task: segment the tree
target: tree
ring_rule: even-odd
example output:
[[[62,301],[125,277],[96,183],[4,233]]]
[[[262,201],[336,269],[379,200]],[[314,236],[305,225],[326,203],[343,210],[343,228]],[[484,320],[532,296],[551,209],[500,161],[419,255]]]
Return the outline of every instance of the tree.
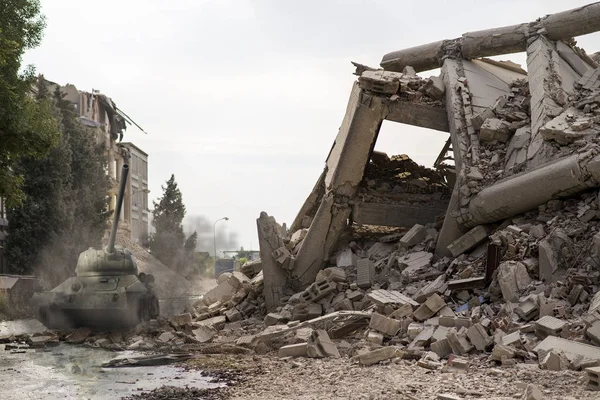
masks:
[[[50,150],[58,144],[60,135],[56,121],[53,117],[51,102],[46,98],[36,98],[31,94],[36,80],[34,67],[29,66],[20,74],[21,60],[24,51],[39,46],[45,26],[45,19],[40,13],[39,0],[4,0],[0,8],[0,197],[6,198],[7,206],[11,207],[21,204],[26,197],[23,190],[24,178],[17,167],[18,161],[24,157],[41,158],[48,154]]]
[[[10,207],[8,213],[10,223],[7,241],[7,256],[11,270],[17,273],[30,273],[35,269],[44,282],[55,283],[61,281],[73,272],[79,253],[89,247],[99,247],[106,227],[107,217],[106,209],[108,204],[107,193],[110,183],[105,171],[107,161],[103,146],[96,142],[96,131],[81,124],[73,107],[57,89],[52,98],[48,92],[46,80],[40,75],[37,87],[38,98],[52,102],[55,117],[61,133],[58,145],[42,158],[24,157],[16,164],[15,171],[24,178],[23,191],[25,198],[21,205]]]
[[[182,194],[177,185],[173,174],[166,183],[166,187],[162,185],[163,194],[158,202],[154,201],[154,208],[152,212],[153,217],[152,221],[155,231],[150,240],[150,248],[153,254],[162,262],[172,268],[179,269],[183,267],[185,263],[185,249],[193,247],[195,249],[197,237],[195,232],[186,240],[182,224],[186,211],[185,205],[183,203]]]

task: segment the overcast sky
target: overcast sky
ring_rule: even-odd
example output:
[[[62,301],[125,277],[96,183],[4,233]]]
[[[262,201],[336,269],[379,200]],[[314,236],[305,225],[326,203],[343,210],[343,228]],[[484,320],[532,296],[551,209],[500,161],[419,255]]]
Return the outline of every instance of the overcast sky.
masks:
[[[210,228],[217,218],[228,216],[231,220],[217,224],[231,240],[218,250],[236,250],[235,246],[258,249],[255,220],[263,210],[289,226],[318,177],[341,122],[353,80],[351,60],[377,67],[384,53],[434,41],[457,37],[466,32],[531,21],[541,16],[591,3],[565,0],[515,1],[360,1],[138,0],[41,0],[48,23],[42,45],[26,54],[25,59],[48,79],[61,84],[71,83],[81,90],[99,89],[147,131],[147,135],[130,125],[123,140],[133,142],[149,154],[150,203],[162,194],[161,186],[174,172],[190,217],[202,215]],[[421,164],[431,166],[448,134],[390,123],[384,125],[376,148],[391,155],[405,153]],[[578,38],[578,44],[590,53],[600,50],[598,34]],[[525,64],[524,54],[498,57]]]

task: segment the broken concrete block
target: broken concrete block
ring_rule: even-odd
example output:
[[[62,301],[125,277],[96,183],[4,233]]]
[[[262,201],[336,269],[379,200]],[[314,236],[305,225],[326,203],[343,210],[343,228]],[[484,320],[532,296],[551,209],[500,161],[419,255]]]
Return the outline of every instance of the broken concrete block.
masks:
[[[529,321],[537,317],[539,313],[539,308],[537,302],[531,298],[527,298],[527,299],[518,304],[520,305],[514,310],[520,318],[525,321]]]
[[[411,275],[420,271],[430,268],[432,259],[433,259],[433,254],[428,252],[422,251],[411,253],[398,259],[398,266],[402,271],[401,276],[405,279],[410,278]]]
[[[382,345],[384,338],[383,334],[373,331],[369,331],[367,335],[367,341],[374,344],[378,345]]]
[[[424,325],[419,323],[411,322],[410,323],[410,319],[408,319],[408,327],[407,325],[406,330],[408,337],[412,340],[414,340],[424,329]]]
[[[265,326],[270,326],[278,324],[284,321],[284,319],[280,314],[274,313],[270,313],[265,316],[264,321]]]
[[[540,279],[546,282],[553,282],[554,280],[553,275],[558,268],[558,262],[556,253],[551,244],[548,240],[543,240],[538,243],[539,255],[539,275]]]
[[[484,327],[480,323],[476,323],[467,330],[467,336],[472,344],[474,345],[477,350],[481,351],[485,351],[489,345],[493,342],[492,337],[490,337]]]
[[[176,337],[172,332],[165,332],[158,336],[158,340],[161,342],[166,343],[170,341]]]
[[[415,307],[419,307],[419,303],[397,291],[390,291],[381,289],[377,289],[372,291],[365,296],[374,303],[379,306],[384,306],[390,304],[398,304],[403,305],[407,304]]]
[[[422,321],[426,320],[430,318],[434,315],[446,305],[445,301],[436,293],[431,296],[420,306],[412,313],[416,320]]]
[[[241,314],[237,309],[233,308],[230,309],[224,312],[224,314],[228,322],[232,322],[241,321],[243,318]]]
[[[400,88],[400,81],[404,75],[395,72],[380,70],[366,70],[361,75],[358,80],[361,89],[386,94],[396,94]]]
[[[541,391],[540,390],[536,385],[532,384],[528,384],[522,398],[522,400],[544,400],[544,396],[543,396]]]
[[[228,279],[206,293],[203,297],[203,301],[205,305],[209,306],[214,303],[219,302],[223,303],[228,301],[232,299],[236,292],[237,288],[233,286]]]
[[[434,99],[439,100],[444,100],[445,86],[443,81],[440,77],[432,76],[427,79],[423,88],[426,94]]]
[[[337,285],[333,282],[327,280],[321,281],[315,282],[308,287],[300,296],[304,301],[309,302],[315,302],[325,297],[337,289]]]
[[[471,124],[475,130],[480,130],[480,129],[486,119],[490,118],[494,118],[495,116],[493,109],[488,107],[480,113],[470,119]]]
[[[528,274],[525,265],[519,262],[509,261],[501,263],[498,268],[498,272],[497,279],[502,292],[503,297],[506,302],[517,302],[519,298],[521,291],[527,287],[531,283],[531,279]]]
[[[491,356],[492,360],[498,361],[502,361],[504,359],[509,358],[509,359],[514,357],[516,353],[516,351],[513,347],[500,344],[496,344],[493,349],[492,354]]]
[[[500,344],[504,345],[505,346],[516,345],[520,344],[521,340],[521,336],[520,331],[516,330],[518,331],[513,332],[510,334],[504,335],[501,339]]]
[[[548,336],[532,350],[540,355],[540,351],[548,351],[552,350],[564,353],[568,360],[572,362],[575,357],[580,355],[588,359],[600,359],[600,347],[590,345],[569,340],[554,336]]]
[[[177,315],[170,318],[169,322],[175,327],[182,327],[187,326],[187,325],[192,323],[192,317],[190,313],[185,313],[183,314]]]
[[[367,258],[362,258],[357,261],[357,278],[356,282],[359,288],[366,289],[371,287],[374,279],[375,271],[373,262]]]
[[[430,349],[431,347],[431,351],[435,352],[440,358],[446,358],[448,355],[452,353],[452,349],[450,346],[448,339],[444,338],[443,339],[435,341],[435,342],[431,344]]]
[[[323,270],[323,275],[329,280],[333,282],[345,282],[346,280],[346,273],[342,268],[336,267],[331,267]]]
[[[215,329],[211,327],[205,326],[201,326],[191,331],[194,335],[194,338],[200,343],[207,343],[211,341],[216,335],[217,333]]]
[[[447,339],[449,343],[453,353],[457,355],[462,355],[467,354],[474,348],[468,341],[464,335],[458,334],[456,330],[452,328],[447,335]]]
[[[226,321],[226,317],[224,316],[218,316],[204,320],[195,322],[194,325],[198,326],[204,326],[211,327],[217,330],[219,330],[225,325]]]
[[[447,246],[453,257],[457,257],[463,253],[473,248],[485,240],[488,236],[487,230],[482,224],[473,228],[465,234]]]
[[[336,260],[336,266],[339,267],[347,267],[356,266],[357,264],[357,258],[350,248],[346,248],[337,255]]]
[[[317,358],[328,357],[340,357],[340,355],[335,344],[331,340],[325,330],[314,330],[309,338],[308,342],[308,346],[307,353],[309,357]]]
[[[510,137],[510,124],[505,121],[501,120],[497,118],[487,118],[484,122],[480,128],[479,138],[483,142],[493,142],[498,141],[504,143],[506,143]]]
[[[405,248],[411,247],[419,243],[425,239],[426,235],[426,229],[423,225],[415,224],[400,240],[400,245]]]
[[[278,354],[279,358],[290,357],[308,357],[308,343],[300,343],[298,344],[293,344],[284,346],[279,349]]]
[[[540,336],[545,337],[549,335],[559,336],[560,331],[566,326],[567,322],[551,316],[545,316],[538,320],[535,324],[536,332]]]
[[[600,347],[600,321],[596,321],[586,330],[586,334],[588,338],[597,345],[599,345]]]
[[[373,365],[383,361],[395,358],[402,358],[405,353],[400,349],[394,346],[386,346],[366,353],[357,355],[352,358],[353,361],[358,361],[359,365],[368,366]]]
[[[401,322],[395,319],[387,317],[378,313],[373,313],[369,324],[369,328],[376,330],[388,336],[395,336],[401,328]]]
[[[554,371],[560,371],[568,368],[568,361],[562,357],[555,351],[549,351],[540,361],[540,367],[547,370]]]
[[[600,367],[591,367],[585,369],[587,381],[587,388],[590,390],[596,391],[600,391]]]
[[[91,334],[92,333],[90,329],[86,327],[82,327],[69,334],[65,337],[65,341],[69,343],[76,344],[80,344],[84,342]]]

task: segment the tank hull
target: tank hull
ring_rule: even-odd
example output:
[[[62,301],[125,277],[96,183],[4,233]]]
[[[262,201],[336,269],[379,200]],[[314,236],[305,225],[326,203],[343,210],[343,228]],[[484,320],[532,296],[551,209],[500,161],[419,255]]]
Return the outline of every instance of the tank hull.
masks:
[[[97,331],[122,330],[131,328],[141,322],[156,318],[159,313],[158,300],[154,293],[150,290],[134,275],[127,276],[99,277],[71,278],[51,291],[34,294],[32,301],[37,313],[37,318],[46,326],[51,329],[71,329],[84,326]]]

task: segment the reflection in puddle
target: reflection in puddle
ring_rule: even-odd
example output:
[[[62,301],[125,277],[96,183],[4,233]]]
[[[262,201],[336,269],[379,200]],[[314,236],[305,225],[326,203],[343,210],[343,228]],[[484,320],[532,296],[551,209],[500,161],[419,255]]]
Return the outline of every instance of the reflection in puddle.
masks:
[[[210,383],[210,378],[202,376],[200,371],[185,371],[181,368],[169,365],[163,366],[108,368],[101,368],[102,364],[114,358],[141,355],[133,351],[115,352],[64,344],[58,346],[41,350],[29,350],[25,353],[15,354],[0,350],[0,374],[3,378],[0,382],[0,391],[3,399],[20,399],[24,398],[41,399],[63,398],[68,399],[116,399],[142,391],[152,390],[165,385],[181,387],[215,388],[223,385]]]

